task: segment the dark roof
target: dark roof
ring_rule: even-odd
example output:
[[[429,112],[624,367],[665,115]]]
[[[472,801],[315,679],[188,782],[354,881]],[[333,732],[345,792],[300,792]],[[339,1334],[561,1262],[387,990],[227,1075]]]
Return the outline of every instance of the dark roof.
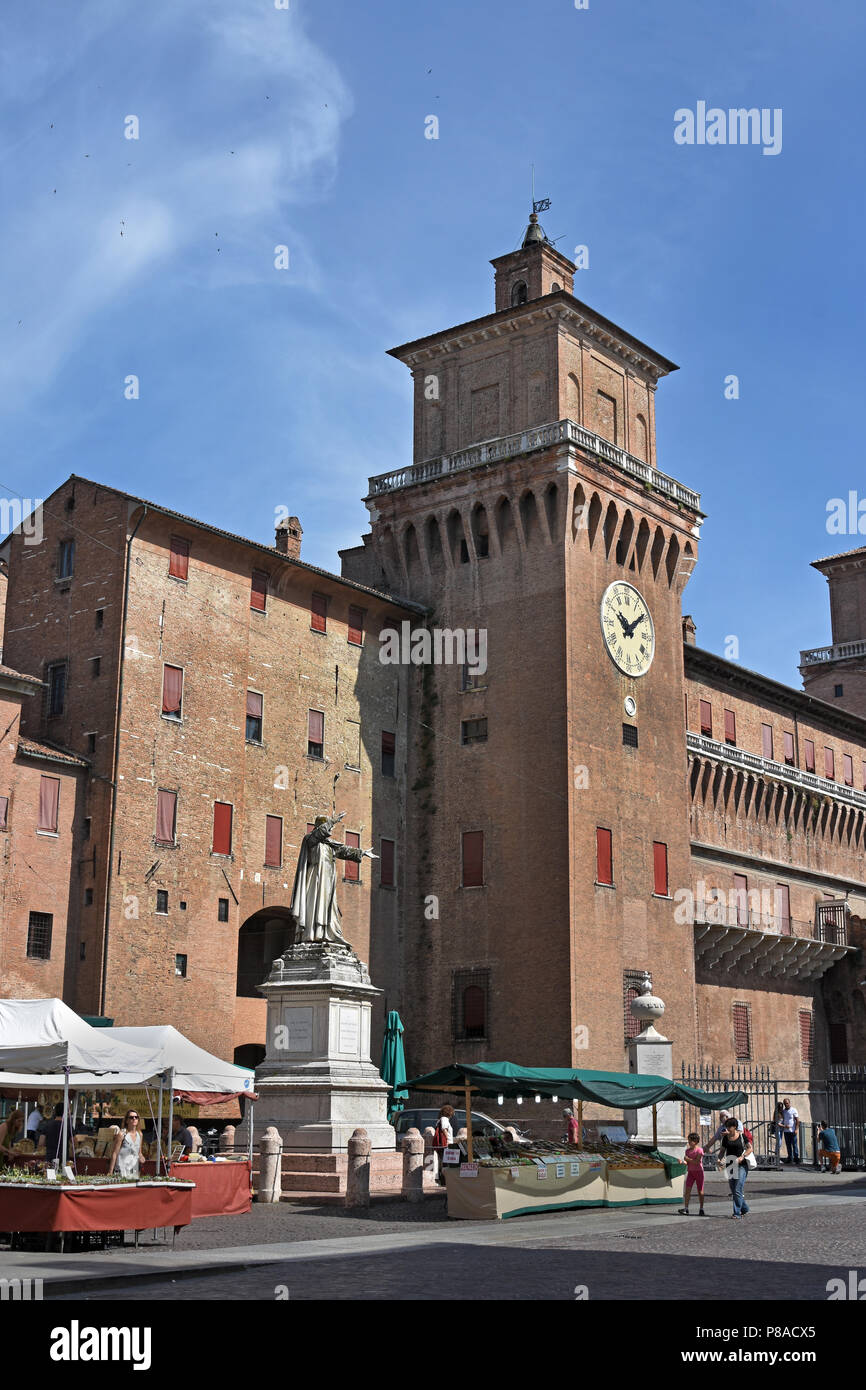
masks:
[[[847,551],[824,557],[811,562],[812,567],[819,568],[823,565],[834,561],[851,557],[857,555],[866,555],[866,546],[860,546]]]
[[[24,682],[30,683],[36,686],[43,686],[44,682],[39,678],[26,673],[23,673],[0,663],[0,678],[5,677]]]
[[[426,607],[419,603],[383,592],[286,555],[274,546],[268,546],[154,502],[136,496],[116,487],[73,474],[70,479],[111,492],[147,509],[218,536],[252,548],[288,565],[346,586],[379,599],[395,606],[419,613],[427,613]]]
[[[451,336],[490,324],[506,315],[522,315],[530,313],[540,305],[561,302],[568,304],[589,317],[604,330],[616,335],[627,345],[631,346],[650,359],[666,373],[679,370],[678,366],[565,290],[561,290],[530,301],[522,305],[507,308],[406,343],[389,350],[389,354],[399,359],[406,352]]]
[[[26,738],[20,738],[18,742],[18,752],[24,756],[40,758],[72,766],[87,767],[91,764],[87,760],[62,748],[39,742]]]
[[[866,719],[851,712],[744,667],[688,643],[683,643],[685,675],[714,677],[732,687],[739,686],[778,704],[807,713],[814,719],[848,731],[856,741],[866,743]]]

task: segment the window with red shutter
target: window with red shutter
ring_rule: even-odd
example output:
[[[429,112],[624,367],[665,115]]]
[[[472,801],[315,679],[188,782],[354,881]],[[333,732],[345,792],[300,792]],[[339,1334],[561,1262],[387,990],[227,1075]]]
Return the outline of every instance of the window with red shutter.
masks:
[[[6,830],[8,827],[8,797],[0,797],[0,830]]]
[[[602,828],[597,828],[596,833],[597,866],[596,875],[596,883],[613,886],[612,857],[612,831]]]
[[[655,895],[668,896],[668,861],[666,844],[659,842],[653,843],[654,891]]]
[[[799,1021],[801,1060],[803,1064],[811,1064],[814,1060],[813,1056],[814,1046],[813,1015],[810,1010],[800,1010],[799,1015]]]
[[[177,796],[176,792],[160,789],[157,796],[156,843],[165,846],[174,846],[176,837],[176,812]]]
[[[245,738],[248,743],[261,743],[263,726],[263,697],[261,693],[249,690],[247,692]]]
[[[280,867],[282,862],[282,817],[267,814],[265,830],[265,855],[264,862],[266,867]]]
[[[251,581],[251,589],[250,606],[252,610],[264,612],[266,608],[269,577],[265,571],[253,570]]]
[[[323,633],[326,632],[328,599],[323,595],[314,593],[311,600],[311,630]]]
[[[744,1003],[734,1003],[732,1006],[735,1056],[738,1061],[751,1059],[751,1035],[749,1006]]]
[[[862,763],[862,775],[863,789],[866,790],[866,759]]]
[[[843,754],[843,776],[844,784],[848,786],[853,786],[854,779],[853,768],[853,761],[852,756],[848,754]]]
[[[162,713],[167,717],[179,719],[182,717],[183,669],[172,665],[164,665],[164,670],[162,704]]]
[[[771,725],[766,724],[762,724],[762,749],[763,757],[769,760],[773,760],[773,730]]]
[[[748,883],[747,876],[739,874],[734,874],[733,879],[735,894],[737,926],[749,926],[748,894]]]
[[[700,720],[701,734],[712,738],[712,706],[710,701],[700,699]]]
[[[189,544],[188,540],[178,537],[172,537],[170,543],[170,552],[169,575],[178,579],[188,580]]]
[[[348,612],[348,643],[355,645],[363,645],[363,634],[365,610],[350,604]]]
[[[791,923],[789,886],[785,884],[776,884],[776,910],[777,928],[782,935],[791,935],[792,929]]]
[[[38,808],[37,831],[56,834],[58,830],[58,821],[60,782],[59,778],[42,775],[40,780]]]
[[[483,831],[470,831],[462,833],[462,886],[467,887],[483,886],[484,882],[483,865]]]
[[[395,841],[390,839],[380,839],[380,886],[394,886],[395,880]]]
[[[232,844],[232,825],[233,807],[230,803],[214,802],[212,851],[216,854],[230,855]]]
[[[321,759],[324,755],[324,713],[316,710],[308,710],[308,756]]]
[[[350,882],[360,882],[360,863],[350,860],[344,860],[344,880]],[[345,836],[345,843],[347,847],[356,849],[360,848],[360,835],[357,833],[346,831]]]
[[[783,754],[785,765],[794,766],[794,742],[793,733],[788,731],[783,731]]]
[[[825,779],[834,780],[835,776],[835,766],[834,749],[825,746]]]
[[[727,744],[736,745],[736,717],[734,711],[726,709],[724,712],[725,728],[725,740]]]
[[[804,741],[805,771],[815,773],[815,746],[814,741],[807,739]]]

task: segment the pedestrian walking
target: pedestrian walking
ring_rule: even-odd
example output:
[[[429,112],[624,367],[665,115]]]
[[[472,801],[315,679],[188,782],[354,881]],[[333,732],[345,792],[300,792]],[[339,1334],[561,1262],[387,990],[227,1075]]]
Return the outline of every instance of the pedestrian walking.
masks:
[[[140,1118],[137,1113],[129,1110],[124,1119],[124,1128],[119,1130],[114,1140],[109,1166],[109,1174],[116,1172],[123,1177],[140,1177],[140,1165],[142,1136],[140,1128]]]
[[[718,1166],[726,1171],[733,1202],[732,1219],[740,1219],[749,1213],[750,1209],[745,1199],[744,1189],[750,1166],[757,1166],[752,1153],[752,1145],[740,1131],[736,1119],[728,1118],[725,1134],[722,1138]]]
[[[444,1149],[453,1145],[453,1128],[451,1123],[454,1113],[454,1107],[449,1104],[444,1104],[440,1111],[433,1137],[433,1148],[437,1161],[437,1181],[444,1186],[443,1163]],[[471,1122],[471,1115],[468,1120]]]
[[[700,1135],[696,1132],[688,1134],[688,1146],[685,1151],[684,1157],[687,1169],[684,1192],[684,1207],[679,1210],[679,1214],[689,1215],[689,1205],[693,1187],[697,1190],[699,1201],[699,1216],[705,1216],[704,1203],[704,1194],[705,1178],[703,1164],[704,1149],[700,1146]]]
[[[780,1155],[782,1140],[784,1129],[783,1119],[785,1106],[783,1101],[779,1101],[776,1106],[773,1122],[775,1142],[775,1156],[777,1164],[780,1160]]]
[[[786,1147],[787,1157],[782,1161],[788,1164],[801,1164],[801,1158],[799,1150],[799,1117],[797,1109],[791,1105],[790,1099],[785,1098],[782,1103],[782,1130]]]
[[[842,1171],[841,1164],[841,1147],[835,1130],[826,1125],[826,1121],[818,1120],[818,1129],[819,1159],[823,1167],[825,1159],[829,1165],[829,1172],[838,1173]]]

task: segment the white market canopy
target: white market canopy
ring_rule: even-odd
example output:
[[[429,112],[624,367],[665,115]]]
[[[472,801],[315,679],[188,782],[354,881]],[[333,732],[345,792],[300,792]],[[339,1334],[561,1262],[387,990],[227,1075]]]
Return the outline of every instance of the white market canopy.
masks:
[[[12,1078],[2,1074],[3,1085],[14,1085],[23,1080],[28,1085],[34,1084],[34,1074],[52,1074],[53,1085],[62,1084],[64,1068],[72,1075],[88,1074],[101,1077],[120,1072],[133,1072],[141,1079],[159,1070],[157,1049],[106,1036],[111,1030],[93,1028],[58,998],[16,1000],[0,999],[0,1074],[10,1072],[17,1073]]]
[[[140,1027],[115,1027],[99,1030],[119,1039],[121,1043],[157,1053],[160,1057],[159,1071],[171,1070],[172,1076],[171,1084],[175,1091],[198,1094],[211,1093],[226,1095],[254,1094],[255,1071],[222,1060],[195,1044],[171,1025]]]

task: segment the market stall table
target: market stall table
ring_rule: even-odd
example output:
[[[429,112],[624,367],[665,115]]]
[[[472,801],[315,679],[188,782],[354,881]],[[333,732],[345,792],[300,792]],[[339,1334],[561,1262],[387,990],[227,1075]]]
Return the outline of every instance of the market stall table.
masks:
[[[187,1183],[146,1182],[103,1185],[0,1183],[0,1229],[12,1232],[96,1232],[129,1230],[138,1231],[173,1226],[175,1233],[192,1220],[192,1186]]]
[[[251,1165],[247,1159],[194,1163],[171,1163],[169,1172],[172,1178],[193,1184],[191,1215],[193,1219],[214,1216],[247,1213],[251,1208]],[[106,1157],[78,1157],[76,1161],[78,1172],[90,1175],[107,1174],[109,1161]],[[155,1161],[147,1160],[142,1165],[142,1176],[155,1175]]]

